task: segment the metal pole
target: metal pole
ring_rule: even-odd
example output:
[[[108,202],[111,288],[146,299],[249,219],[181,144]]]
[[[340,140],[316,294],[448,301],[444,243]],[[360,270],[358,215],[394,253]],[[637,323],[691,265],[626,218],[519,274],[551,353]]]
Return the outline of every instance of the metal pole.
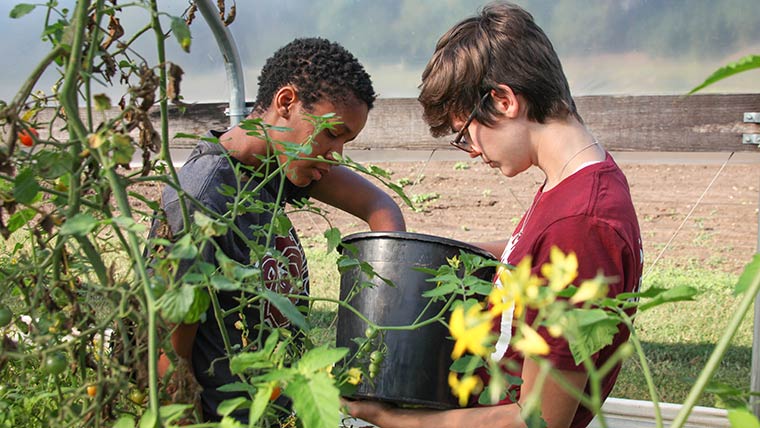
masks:
[[[246,117],[244,78],[239,54],[233,37],[231,33],[221,20],[216,7],[212,4],[212,0],[196,0],[196,4],[203,17],[208,24],[216,40],[224,59],[228,82],[230,83],[230,104],[229,108],[230,124],[233,127]]]
[[[750,392],[760,392],[760,299],[758,299],[759,294],[755,297],[754,314],[754,325],[752,351],[751,379]],[[760,418],[760,397],[756,396],[751,396],[752,411],[756,417]],[[760,210],[758,213],[758,227],[757,252],[760,253]]]

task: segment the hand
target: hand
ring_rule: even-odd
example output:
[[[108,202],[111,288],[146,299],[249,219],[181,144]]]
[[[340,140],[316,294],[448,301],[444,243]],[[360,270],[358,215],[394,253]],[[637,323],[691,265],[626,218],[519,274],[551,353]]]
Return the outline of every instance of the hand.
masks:
[[[341,404],[347,411],[350,416],[372,423],[376,425],[378,420],[385,414],[391,412],[393,408],[391,405],[379,401],[357,400],[350,400],[345,398],[341,398]]]

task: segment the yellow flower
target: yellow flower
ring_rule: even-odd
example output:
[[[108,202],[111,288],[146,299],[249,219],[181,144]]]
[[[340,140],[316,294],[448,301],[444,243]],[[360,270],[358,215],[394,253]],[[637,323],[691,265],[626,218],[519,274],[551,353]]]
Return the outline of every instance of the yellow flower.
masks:
[[[452,313],[449,328],[453,338],[456,340],[452,355],[452,359],[458,359],[466,349],[473,354],[485,357],[489,354],[489,350],[484,344],[487,340],[491,332],[491,326],[492,318],[489,313],[482,313],[480,304],[475,304],[470,307],[465,314],[463,306],[458,306]]]
[[[560,291],[567,287],[578,276],[578,263],[577,256],[572,252],[566,255],[557,246],[552,246],[550,253],[550,263],[544,264],[541,268],[541,273],[549,282],[550,289],[556,292]]]
[[[481,379],[477,376],[466,376],[459,380],[457,374],[454,372],[449,372],[448,382],[453,394],[459,398],[459,403],[462,407],[466,406],[470,395],[481,393],[483,385]]]
[[[456,269],[458,269],[460,264],[460,260],[458,256],[455,256],[451,258],[446,258],[448,264],[452,267]]]
[[[362,379],[362,373],[360,369],[359,368],[351,367],[347,372],[347,382],[353,385],[356,385],[360,383]]]
[[[542,282],[536,275],[532,274],[532,258],[529,256],[525,256],[512,271],[504,269],[499,272],[499,279],[502,285],[502,288],[495,287],[488,299],[492,305],[500,307],[496,309],[492,308],[492,313],[495,314],[509,308],[513,301],[515,306],[514,317],[520,317],[526,303],[530,302],[536,299],[539,294],[539,288]]]
[[[580,286],[576,291],[576,292],[570,299],[570,303],[573,304],[601,298],[607,295],[608,289],[606,278],[599,273],[596,277],[590,280],[583,281]]]
[[[560,337],[563,333],[564,332],[564,328],[562,324],[560,323],[556,323],[558,324],[552,324],[546,327],[549,333],[552,337],[556,338]]]
[[[526,357],[530,357],[536,355],[547,355],[549,352],[549,347],[545,340],[534,330],[529,326],[525,324],[521,324],[519,328],[520,334],[520,338],[513,344],[514,348],[520,352]]]

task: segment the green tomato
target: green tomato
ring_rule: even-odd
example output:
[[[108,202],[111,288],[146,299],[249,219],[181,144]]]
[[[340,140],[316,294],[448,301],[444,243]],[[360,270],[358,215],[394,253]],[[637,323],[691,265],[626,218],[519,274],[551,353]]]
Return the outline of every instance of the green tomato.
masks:
[[[378,365],[383,361],[384,357],[383,352],[375,350],[377,351],[373,351],[370,355],[370,363]]]
[[[4,327],[8,325],[12,321],[13,315],[12,311],[7,307],[3,305],[0,305],[0,327]]]
[[[46,373],[53,375],[57,375],[62,373],[68,366],[66,358],[63,354],[59,352],[55,352],[47,356],[44,362],[44,369]]]
[[[146,394],[142,391],[136,388],[131,390],[128,396],[129,400],[135,404],[140,405],[144,404],[146,398]]]
[[[366,340],[359,346],[358,351],[361,352],[368,352],[371,346],[371,342],[370,340]]]
[[[371,326],[368,326],[365,331],[365,337],[367,337],[369,339],[374,339],[377,335],[377,329]]]

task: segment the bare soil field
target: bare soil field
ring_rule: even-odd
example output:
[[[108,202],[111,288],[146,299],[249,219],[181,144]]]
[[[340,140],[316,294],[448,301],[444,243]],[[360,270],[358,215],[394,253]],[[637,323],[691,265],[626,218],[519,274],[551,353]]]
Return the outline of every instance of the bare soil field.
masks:
[[[760,165],[748,163],[729,163],[721,170],[722,164],[670,164],[620,163],[628,179],[641,228],[646,260],[645,272],[657,258],[657,263],[683,265],[695,263],[709,268],[738,274],[757,249],[758,200],[760,181]],[[388,162],[374,164],[391,172],[394,182],[406,183],[405,192],[417,205],[415,209],[403,206],[408,230],[470,242],[508,238],[516,224],[531,202],[536,190],[544,180],[541,171],[534,168],[514,178],[508,178],[478,161],[435,161],[431,162]],[[297,213],[291,218],[302,236],[320,236],[328,226],[322,218],[314,214]],[[344,235],[367,230],[367,226],[361,221],[337,210],[321,206],[328,211],[330,220]]]

